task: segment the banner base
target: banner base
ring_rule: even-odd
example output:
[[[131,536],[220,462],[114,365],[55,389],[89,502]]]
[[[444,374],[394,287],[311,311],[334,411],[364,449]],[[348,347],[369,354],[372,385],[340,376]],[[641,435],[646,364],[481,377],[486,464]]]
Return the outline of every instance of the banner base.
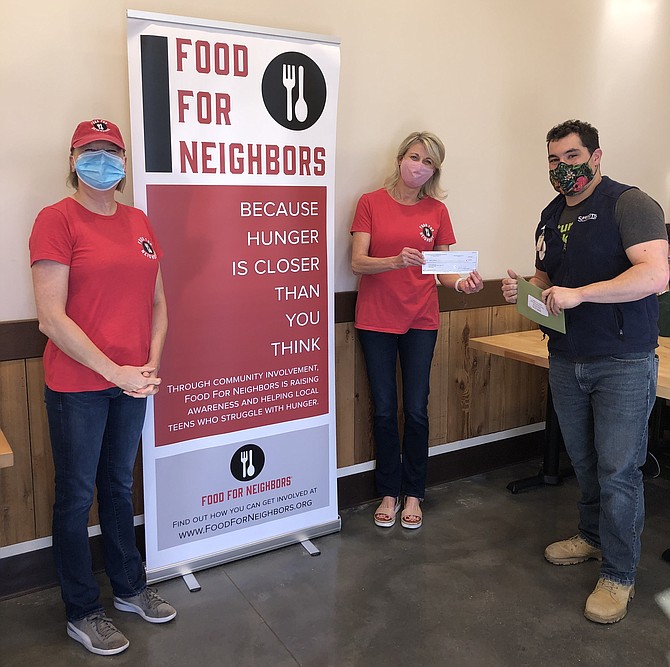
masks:
[[[201,590],[201,587],[196,578],[192,573],[183,575],[184,584],[185,583],[191,592],[197,592]]]
[[[290,545],[303,543],[311,539],[341,531],[341,520],[339,516],[335,520],[298,531],[276,536],[267,540],[246,544],[239,547],[212,554],[183,563],[178,563],[162,568],[146,569],[147,584],[151,584],[181,576],[185,578],[195,572],[236,560],[263,553]]]
[[[319,556],[322,552],[309,540],[305,540],[300,543],[310,556]]]

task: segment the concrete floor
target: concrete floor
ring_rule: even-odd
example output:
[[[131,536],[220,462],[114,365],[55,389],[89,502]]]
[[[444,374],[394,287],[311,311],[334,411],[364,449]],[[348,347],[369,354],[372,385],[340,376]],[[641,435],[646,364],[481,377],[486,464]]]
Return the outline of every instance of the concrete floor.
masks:
[[[533,464],[524,464],[431,488],[424,506],[424,526],[416,531],[376,528],[371,521],[375,503],[342,512],[342,532],[314,540],[323,553],[314,558],[298,545],[196,573],[203,590],[191,594],[180,579],[158,584],[159,592],[179,610],[176,620],[163,626],[148,624],[136,615],[119,612],[112,607],[109,586],[102,588],[109,615],[132,642],[128,651],[114,657],[96,657],[67,637],[58,589],[52,589],[0,602],[0,666],[11,667],[46,665],[53,667],[103,664],[157,666],[348,667],[442,666],[455,667],[618,665],[655,666],[670,665],[670,565],[659,558],[670,545],[670,474],[646,481],[647,519],[635,598],[624,621],[611,626],[594,625],[582,616],[583,604],[598,578],[598,564],[594,561],[566,568],[549,565],[542,556],[546,543],[575,534],[577,486],[571,477],[560,487],[547,487],[512,496],[505,488],[507,481],[536,472]]]

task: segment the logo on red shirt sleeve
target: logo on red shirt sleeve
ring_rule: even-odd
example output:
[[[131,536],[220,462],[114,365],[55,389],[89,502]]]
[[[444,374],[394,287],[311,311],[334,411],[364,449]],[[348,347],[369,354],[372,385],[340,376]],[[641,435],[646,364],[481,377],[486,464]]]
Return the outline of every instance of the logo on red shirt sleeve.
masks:
[[[157,259],[156,253],[150,240],[143,237],[139,237],[138,242],[142,248],[141,253],[150,259]]]

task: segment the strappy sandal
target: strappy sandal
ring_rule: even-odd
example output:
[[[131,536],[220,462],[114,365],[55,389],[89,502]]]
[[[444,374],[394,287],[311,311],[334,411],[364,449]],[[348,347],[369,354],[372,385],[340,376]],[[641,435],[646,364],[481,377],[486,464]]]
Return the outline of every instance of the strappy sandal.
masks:
[[[412,510],[410,511],[404,508],[401,514],[401,527],[408,529],[416,529],[422,527],[422,512],[419,505],[418,510]],[[405,506],[407,502],[407,497],[405,497]]]
[[[374,515],[374,524],[379,527],[390,528],[396,523],[396,515],[400,508],[400,499],[396,498],[393,510],[389,510],[385,508],[382,508],[383,502],[377,509]]]

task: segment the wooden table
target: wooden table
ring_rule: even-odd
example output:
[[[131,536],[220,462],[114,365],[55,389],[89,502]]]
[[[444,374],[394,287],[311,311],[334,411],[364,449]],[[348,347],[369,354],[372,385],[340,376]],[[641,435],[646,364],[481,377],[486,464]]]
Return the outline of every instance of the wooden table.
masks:
[[[14,458],[13,453],[9,444],[1,429],[0,430],[0,468],[13,466],[14,462]]]
[[[549,367],[547,340],[539,329],[484,337],[472,338],[468,342],[472,348],[510,359],[545,368]],[[539,473],[535,476],[512,482],[506,486],[512,493],[542,485],[556,485],[561,483],[561,476],[559,470],[559,461],[562,439],[549,388],[547,394],[547,411],[545,431],[544,461]],[[649,428],[650,444],[656,444],[660,438],[661,420],[663,401],[658,399],[670,399],[670,338],[659,337],[659,346],[656,351],[659,358],[659,369],[657,387],[657,400],[651,415]]]
[[[470,339],[469,344],[472,348],[484,351],[499,356],[546,368],[549,368],[547,345],[547,338],[543,339],[543,333],[539,330],[531,330]],[[657,398],[670,399],[670,338],[659,337],[659,345],[656,352],[659,357],[659,369],[657,389]]]

